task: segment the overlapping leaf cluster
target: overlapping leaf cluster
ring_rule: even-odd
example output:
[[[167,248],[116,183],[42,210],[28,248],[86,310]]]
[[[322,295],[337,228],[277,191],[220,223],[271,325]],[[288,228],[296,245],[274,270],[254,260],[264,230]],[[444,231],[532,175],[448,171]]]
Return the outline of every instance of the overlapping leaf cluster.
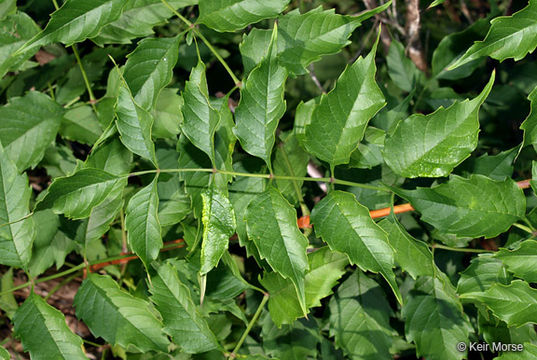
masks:
[[[350,16],[322,7],[296,8],[290,0],[66,0],[43,22],[12,0],[0,1],[0,96],[6,101],[0,108],[0,264],[3,271],[0,300],[3,319],[13,324],[12,340],[18,339],[32,359],[85,359],[95,344],[108,344],[115,356],[209,359],[239,356],[254,359],[387,359],[391,358],[462,359],[469,355],[456,344],[479,341],[525,344],[519,359],[534,359],[537,352],[537,291],[535,190],[515,180],[537,178],[537,113],[537,66],[531,54],[537,46],[537,0],[509,16],[498,16],[500,9],[493,8],[489,17],[436,41],[429,72],[421,72],[405,54],[404,46],[393,37],[388,47],[377,24],[391,3]],[[64,315],[40,296],[38,283],[66,274],[84,276],[73,300],[76,318],[88,327],[93,337],[83,339],[67,325]],[[373,219],[369,210],[397,205],[407,200],[417,213]],[[27,274],[31,288],[24,298],[13,296],[13,273]],[[506,135],[506,112],[519,122],[510,130],[515,140]],[[9,358],[7,350],[0,348],[0,357]],[[513,358],[507,351],[496,358]]]

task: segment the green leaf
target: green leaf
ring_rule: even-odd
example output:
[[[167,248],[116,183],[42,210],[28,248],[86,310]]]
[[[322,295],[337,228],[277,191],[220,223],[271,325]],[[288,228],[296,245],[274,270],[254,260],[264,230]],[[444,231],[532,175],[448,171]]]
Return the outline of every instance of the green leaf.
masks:
[[[218,341],[210,329],[206,320],[202,317],[192,299],[189,288],[180,280],[177,270],[170,262],[156,266],[157,276],[152,277],[151,286],[150,290],[152,294],[151,299],[155,304],[162,316],[165,327],[164,331],[171,336],[175,344],[179,345],[184,352],[189,353],[199,353],[221,348]]]
[[[169,341],[162,331],[162,323],[158,320],[150,309],[150,304],[146,301],[132,295],[120,289],[118,285],[111,277],[94,274],[89,274],[80,287],[74,299],[74,305],[76,309],[76,316],[87,325],[95,337],[101,337],[111,345],[119,345],[125,348],[132,346],[143,352],[153,350],[167,352]]]
[[[132,153],[124,147],[120,140],[116,137],[108,140],[97,148],[92,151],[86,160],[85,167],[90,168],[95,168],[103,170],[111,174],[119,176],[127,174],[130,170],[132,165],[133,157]]]
[[[77,171],[71,176],[56,178],[50,186],[45,196],[36,205],[36,210],[51,209],[57,213],[62,213],[66,216],[73,219],[81,219],[90,216],[92,209],[100,204],[112,193],[120,193],[126,185],[126,178],[117,177],[102,170],[88,168]]]
[[[0,21],[0,79],[8,72],[18,70],[30,57],[34,55],[37,49],[26,51],[16,56],[13,55],[16,50],[23,46],[25,42],[32,38],[40,29],[30,16],[22,12],[18,12],[8,16]],[[4,0],[4,3],[8,2],[12,0]]]
[[[386,138],[384,150],[386,162],[394,172],[402,176],[411,178],[420,177],[441,177],[446,176],[459,164],[470,155],[477,146],[478,141],[479,123],[478,115],[480,107],[490,92],[495,78],[495,72],[493,72],[489,81],[479,96],[470,101],[457,102],[445,109],[441,107],[430,115],[414,114],[398,124],[394,132]]]
[[[202,222],[204,226],[200,261],[201,265],[200,274],[205,275],[215,267],[217,266],[221,258],[228,248],[229,238],[234,234],[236,226],[235,217],[232,205],[227,196],[224,192],[219,190],[213,185],[202,195],[203,205]]]
[[[391,216],[383,220],[378,224],[388,235],[388,240],[394,251],[395,262],[405,271],[406,271],[415,279],[419,276],[434,276],[434,264],[432,254],[425,242],[415,239],[404,229],[395,216]]]
[[[185,89],[183,93],[184,105],[182,109],[184,121],[181,125],[182,132],[193,144],[207,154],[214,166],[215,163],[214,136],[215,131],[220,120],[219,112],[212,106],[209,99],[205,69],[203,62],[199,61],[196,67],[192,69],[189,80],[185,85]]]
[[[345,272],[345,268],[348,263],[347,257],[342,254],[330,251],[329,247],[323,247],[308,255],[309,270],[305,274],[305,283],[306,305],[307,309],[314,307],[322,306],[320,300],[332,294],[332,289]],[[260,282],[267,290],[270,294],[268,305],[272,321],[279,327],[283,324],[291,324],[298,318],[304,316],[293,284],[289,279],[285,279],[274,272],[264,274]]]
[[[351,153],[355,150],[364,135],[368,122],[385,104],[384,97],[375,81],[376,68],[374,59],[378,42],[378,38],[369,55],[365,58],[359,57],[354,63],[346,68],[337,81],[335,88],[329,94],[323,94],[318,105],[313,110],[311,120],[306,126],[304,142],[307,151],[320,159],[329,163],[332,167],[349,162]]]
[[[485,291],[480,293],[472,293],[461,295],[460,298],[464,300],[476,301],[485,305],[500,319],[506,322],[508,326],[521,326],[528,323],[537,324],[537,290],[531,288],[529,284],[521,280],[514,280],[511,284],[507,285],[496,283]]]
[[[1,291],[0,300],[0,308],[6,315],[10,319],[12,319],[15,312],[19,306],[17,302],[13,293],[7,290],[14,288],[13,275],[13,268],[9,268],[6,272],[3,273],[0,279],[0,293]],[[10,360],[9,355],[7,360]]]
[[[305,274],[308,269],[308,262],[306,254],[306,248],[308,244],[308,240],[300,231],[297,225],[296,211],[285,199],[278,190],[270,186],[268,190],[254,198],[249,204],[244,217],[249,239],[255,243],[261,257],[265,259],[273,269],[285,278],[289,278],[294,285],[303,314],[306,314],[305,281]]]
[[[370,169],[376,166],[383,164],[384,162],[382,151],[384,147],[386,132],[382,130],[368,125],[365,132],[363,142],[359,144],[356,150],[352,152],[349,164],[349,167],[356,168],[363,168]]]
[[[384,292],[376,282],[357,270],[339,287],[337,292],[330,300],[329,306],[330,312],[330,335],[335,337],[336,344],[352,359],[391,359],[390,350],[394,336],[394,331],[390,326],[390,317],[392,311]]]
[[[427,9],[429,9],[437,6],[442,4],[446,0],[434,0],[428,7]]]
[[[530,101],[530,113],[520,127],[524,132],[523,147],[531,144],[535,147],[537,147],[537,85],[531,92],[528,96],[528,100]]]
[[[101,135],[103,131],[94,112],[91,107],[87,105],[84,105],[79,107],[74,108],[67,111],[62,119],[61,126],[59,131],[62,137],[62,138],[88,145],[93,145]]]
[[[32,49],[52,43],[57,42],[61,42],[67,46],[83,41],[88,38],[96,36],[104,26],[118,19],[125,4],[125,0],[80,0],[65,2],[61,7],[51,15],[51,18],[45,29],[32,38],[21,48],[17,52],[19,55],[23,50]]]
[[[170,9],[163,4],[162,0],[126,0],[126,4],[120,17],[116,20],[103,27],[97,36],[91,39],[99,45],[119,43],[124,44],[128,44],[133,39],[154,34],[153,27],[164,24],[173,14]],[[169,0],[168,3],[175,9],[198,4],[196,0]]]
[[[16,1],[17,0],[3,0],[0,4],[0,20],[2,20],[7,16],[15,12],[17,8]]]
[[[128,241],[131,248],[141,259],[147,268],[152,260],[156,259],[163,244],[161,233],[161,227],[158,216],[158,203],[159,201],[157,187],[158,176],[155,176],[152,182],[136,193],[129,201],[126,210],[125,224],[128,236]]]
[[[534,266],[535,262],[537,259],[537,241],[533,240],[527,240],[520,243],[516,249],[510,250],[503,248],[493,255],[495,258],[501,260],[502,263],[506,265],[509,271],[513,273],[518,277],[528,282],[533,283],[537,282],[537,271]]]
[[[20,338],[25,351],[29,352],[32,359],[36,360],[43,359],[87,359],[82,348],[82,339],[71,331],[67,325],[64,316],[60,311],[49,305],[39,296],[32,292],[15,314],[13,319],[15,335]]]
[[[170,138],[175,139],[180,132],[180,124],[184,121],[181,109],[182,109],[184,102],[182,97],[177,94],[177,89],[165,88],[160,93],[153,112],[154,122],[152,130],[152,136],[155,138]]]
[[[32,245],[35,235],[34,222],[32,218],[27,218],[21,221],[20,220],[29,216],[29,203],[32,191],[28,184],[28,178],[26,174],[20,176],[15,165],[7,156],[0,144],[0,235],[0,263],[4,265],[20,267],[26,268],[30,263]]]
[[[9,352],[3,347],[0,347],[0,358],[3,360],[10,360],[11,357]]]
[[[151,137],[151,131],[154,119],[149,112],[145,110],[136,103],[129,89],[126,84],[122,82],[120,86],[118,99],[115,108],[116,116],[116,125],[119,132],[122,143],[132,152],[156,164],[155,151],[154,144]]]
[[[287,77],[287,72],[285,68],[279,65],[277,57],[277,26],[275,23],[272,35],[271,41],[265,56],[261,62],[248,76],[241,91],[241,100],[235,111],[236,125],[234,131],[244,150],[252,155],[262,158],[271,169],[271,155],[275,140],[275,134],[279,121],[286,109],[286,103],[284,99],[285,85]]]
[[[381,274],[390,285],[399,302],[402,302],[394,274],[392,270],[394,263],[394,250],[390,245],[386,234],[370,217],[369,210],[358,202],[353,194],[341,191],[332,191],[314,207],[311,216],[317,236],[321,237],[333,250],[339,251],[347,255],[351,263],[358,265],[361,269]]]
[[[431,188],[419,188],[412,190],[393,189],[396,194],[410,201],[412,205],[421,215],[422,220],[432,225],[440,231],[460,236],[492,238],[507,230],[514,222],[525,216],[526,202],[524,195],[513,180],[495,181],[481,175],[473,175],[466,179],[453,175],[448,182]]]
[[[475,42],[457,62],[449,67],[449,69],[454,69],[473,60],[483,56],[489,56],[496,60],[503,61],[508,58],[512,58],[516,61],[520,60],[528,54],[533,52],[537,46],[537,1],[533,0],[529,0],[529,5],[511,16],[501,16],[496,18],[491,21],[491,26],[484,40]]]
[[[192,212],[191,207],[191,201],[188,195],[184,192],[184,188],[181,186],[178,178],[174,176],[169,181],[159,181],[157,185],[159,200],[159,206],[158,217],[162,227],[177,224]]]
[[[92,209],[90,216],[83,221],[78,231],[84,240],[84,252],[87,253],[88,249],[94,241],[98,240],[109,230],[112,223],[116,218],[123,205],[123,191],[118,191],[116,192],[112,192],[107,196],[103,202]]]
[[[416,343],[416,354],[432,360],[446,360],[466,358],[466,351],[457,351],[457,343],[462,342],[467,343],[471,327],[466,317],[462,312],[462,307],[455,296],[446,290],[444,281],[450,281],[446,277],[443,281],[437,278],[423,278],[430,283],[424,285],[428,293],[419,292],[408,300],[403,307],[402,312],[405,322],[405,333],[408,340]]]
[[[307,174],[307,167],[310,157],[300,146],[293,132],[280,136],[282,141],[276,149],[274,158],[273,169],[275,174],[295,177],[305,177]],[[275,184],[281,192],[291,204],[297,204],[302,198],[302,192],[303,180],[283,180],[277,179]]]
[[[177,61],[178,55],[178,47],[181,36],[177,36],[170,38],[146,38],[139,42],[135,50],[127,56],[128,58],[123,71],[125,80],[129,87],[134,100],[139,106],[148,111],[153,108],[161,91],[171,81],[173,73],[173,69]]]
[[[291,0],[274,0],[270,1],[250,0],[199,0],[199,9],[200,15],[197,22],[205,25],[214,30],[222,32],[232,32],[243,28],[250,24],[256,23],[264,19],[274,18],[286,8]]]
[[[524,349],[521,353],[517,352],[504,352],[499,356],[494,359],[497,360],[537,360],[537,346],[531,343],[527,342],[522,345]]]
[[[388,8],[392,1],[388,2],[374,9],[365,11],[355,16],[346,16],[335,14],[334,8],[323,11],[321,6],[306,13],[302,14],[296,9],[279,18],[279,37],[282,41],[277,45],[282,64],[287,67],[290,73],[296,75],[306,74],[308,65],[321,59],[322,56],[334,54],[339,52],[350,43],[349,38],[355,29],[364,21]],[[260,42],[256,49],[264,48],[264,44]]]
[[[462,272],[457,285],[457,293],[462,294],[477,293],[484,292],[494,284],[499,283],[507,285],[510,281],[510,277],[507,272],[505,267],[502,262],[488,255],[481,255],[472,259],[470,265]]]
[[[45,210],[34,213],[33,218],[37,231],[33,245],[32,256],[29,266],[29,271],[31,276],[35,277],[42,274],[55,263],[57,269],[62,267],[68,254],[75,249],[75,245],[74,241],[68,238],[63,232],[59,230],[60,224],[59,216],[55,214],[52,210]]]
[[[494,180],[498,180],[502,181],[506,179],[512,177],[514,169],[513,164],[519,150],[518,146],[508,150],[501,152],[496,155],[492,155],[485,154],[477,158],[472,157],[466,160],[457,170],[462,170],[462,173],[468,176],[473,173],[476,174],[482,174]]]
[[[386,58],[389,76],[396,86],[405,91],[410,93],[416,86],[418,82],[423,79],[423,74],[410,59],[405,56],[405,51],[404,46],[399,42],[394,39],[391,43],[388,54]]]
[[[59,130],[63,114],[63,109],[54,101],[42,93],[35,91],[31,91],[22,97],[12,98],[8,104],[0,108],[0,140],[7,155],[11,157],[19,170],[23,170],[29,167],[35,167],[42,159],[48,146],[53,143]]]
[[[449,34],[442,39],[433,53],[431,65],[432,69],[432,73],[436,79],[440,79],[455,80],[464,78],[470,75],[478,66],[482,64],[482,59],[475,59],[453,70],[447,70],[450,64],[454,63],[473,43],[476,40],[483,38],[486,34],[490,26],[489,22],[491,18],[481,18],[465,29],[460,32]]]

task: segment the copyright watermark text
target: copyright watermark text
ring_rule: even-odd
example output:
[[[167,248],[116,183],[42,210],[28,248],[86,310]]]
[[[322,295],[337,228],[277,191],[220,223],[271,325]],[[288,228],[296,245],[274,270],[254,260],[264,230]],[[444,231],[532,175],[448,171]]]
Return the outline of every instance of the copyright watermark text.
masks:
[[[483,352],[487,351],[494,352],[521,352],[525,349],[523,344],[515,344],[498,342],[494,342],[491,344],[484,342],[472,342],[468,343],[462,342],[457,343],[457,351],[463,352],[467,350],[470,352]]]

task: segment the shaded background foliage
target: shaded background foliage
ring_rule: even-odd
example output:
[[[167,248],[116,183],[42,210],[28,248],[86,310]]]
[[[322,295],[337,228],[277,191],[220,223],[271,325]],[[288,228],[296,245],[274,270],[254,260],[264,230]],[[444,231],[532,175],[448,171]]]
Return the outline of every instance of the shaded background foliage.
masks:
[[[290,74],[283,89],[286,105],[277,124],[275,146],[264,156],[277,175],[300,176],[319,174],[370,186],[392,185],[397,197],[374,188],[340,184],[326,196],[326,187],[310,181],[272,180],[279,190],[262,194],[269,180],[252,177],[234,177],[219,173],[209,193],[205,192],[211,173],[152,173],[154,161],[162,169],[216,167],[223,170],[266,175],[267,165],[252,155],[239,133],[232,157],[210,161],[212,147],[202,148],[197,127],[188,128],[183,118],[218,111],[221,123],[215,141],[217,159],[234,140],[233,122],[240,123],[239,91],[230,92],[236,84],[204,42],[188,33],[170,53],[171,70],[161,95],[128,102],[138,73],[136,51],[153,39],[170,39],[189,28],[168,10],[153,30],[129,23],[142,33],[132,36],[108,42],[106,32],[76,45],[93,94],[89,94],[73,49],[58,42],[44,45],[32,58],[6,70],[0,82],[0,99],[6,120],[9,109],[24,110],[49,99],[30,91],[46,94],[53,99],[49,112],[62,111],[61,121],[46,122],[33,143],[43,142],[42,154],[24,157],[24,149],[13,163],[0,153],[11,176],[25,169],[32,192],[19,190],[29,210],[37,206],[26,235],[35,238],[27,267],[2,256],[1,343],[13,356],[39,358],[39,345],[31,342],[47,331],[24,322],[40,311],[65,337],[64,357],[218,359],[230,354],[246,334],[238,355],[246,358],[317,359],[365,359],[396,358],[459,359],[467,356],[453,346],[459,341],[495,341],[525,343],[525,354],[469,353],[467,358],[535,358],[537,344],[533,260],[537,254],[534,238],[536,196],[528,190],[523,197],[510,180],[531,179],[534,146],[519,147],[524,138],[520,126],[530,112],[528,97],[537,84],[536,54],[500,62],[484,56],[448,73],[445,66],[488,33],[491,18],[515,13],[527,5],[527,1],[445,1],[429,9],[430,1],[395,1],[351,32],[348,46],[311,64],[299,75]],[[315,147],[295,133],[301,104],[331,90],[346,67],[375,48],[379,24],[383,24],[374,58],[375,80],[387,104],[371,120],[357,151],[331,175],[329,164],[306,153]],[[412,138],[390,143],[391,155],[383,155],[386,137],[396,139],[394,125],[414,114],[427,114],[481,94],[484,100],[478,109],[480,131],[477,145],[470,146],[471,156],[438,178],[416,177],[393,165]],[[309,251],[290,259],[298,269],[310,268],[301,279],[295,278],[253,239],[276,225],[260,221],[257,227],[243,219],[279,218],[264,206],[269,203],[287,219],[313,211],[314,231],[302,229],[309,239]],[[414,188],[431,197],[430,187],[440,184],[460,208],[475,194],[488,194],[515,212],[505,222],[474,213],[460,215],[463,223],[481,220],[477,232],[460,233],[442,220],[443,207],[427,214],[427,204],[420,207]],[[218,32],[205,25],[195,25],[241,80],[256,66],[241,45],[256,29],[273,29],[276,21],[268,18],[235,32]],[[76,172],[83,182],[91,178],[104,184],[106,201],[82,209],[78,197],[68,206],[54,203],[72,179],[60,179]],[[113,119],[137,106],[138,117],[155,116],[151,137],[128,140],[118,124],[120,136],[101,137]],[[284,13],[299,9],[302,14],[320,7],[351,16],[383,4],[371,0],[291,1]],[[55,4],[47,0],[17,1],[17,11],[26,13],[36,23],[17,30],[23,44],[48,23]],[[373,240],[386,239],[385,253],[393,246],[397,267],[366,264],[362,249],[345,248],[345,239],[367,243],[367,230]],[[406,213],[373,223],[366,211],[405,202],[406,198],[422,213]],[[181,15],[195,23],[200,11],[195,1],[175,1]],[[345,230],[337,211],[351,213],[364,231]],[[189,98],[210,98],[210,105],[187,112]],[[143,260],[108,263],[108,259],[133,251]],[[10,123],[0,117],[0,140],[5,148]],[[27,285],[12,293],[9,288],[26,283],[28,274],[38,280],[31,292]],[[16,50],[0,37],[2,61]],[[92,271],[111,275],[115,280],[82,271],[84,259],[92,264]],[[267,48],[261,41],[251,44],[260,61]],[[192,74],[206,71],[207,93]],[[203,251],[207,236],[224,245]],[[505,298],[516,309],[530,308],[513,315],[499,299]],[[122,332],[114,335],[107,318],[122,326]],[[80,270],[55,279],[57,272],[68,269]],[[91,304],[88,299],[101,293],[109,296]],[[283,254],[298,249],[282,241]],[[126,69],[121,76],[110,57]],[[7,30],[14,25],[4,18],[0,26]],[[126,179],[116,176],[148,170]],[[520,227],[509,227],[529,213]],[[265,308],[264,290],[271,295]],[[158,262],[151,263],[163,245]],[[502,229],[486,229],[489,222]],[[47,307],[42,297],[60,311]],[[198,64],[198,54],[206,68]],[[103,169],[105,173],[83,167]]]

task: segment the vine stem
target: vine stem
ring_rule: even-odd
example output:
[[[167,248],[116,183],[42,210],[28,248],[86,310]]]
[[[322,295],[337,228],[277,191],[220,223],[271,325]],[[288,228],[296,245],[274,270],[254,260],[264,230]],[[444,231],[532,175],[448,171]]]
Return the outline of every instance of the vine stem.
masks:
[[[241,347],[249,333],[257,321],[265,305],[269,299],[269,294],[265,293],[262,300],[244,332],[243,333],[237,344],[233,350],[231,354],[230,353],[228,357],[235,358],[237,353]]]
[[[182,21],[190,28],[195,32],[196,36],[198,36],[205,44],[226,70],[234,82],[237,87],[241,87],[241,82],[235,75],[227,63],[212,45],[208,40],[196,27],[196,25],[191,22],[182,15],[175,9],[165,0],[161,0],[164,5],[171,11]]]
[[[184,168],[180,169],[165,169],[147,170],[130,173],[122,176],[123,177],[139,176],[142,175],[156,173],[171,173],[194,172],[220,173],[221,174],[235,176],[250,177],[270,179],[281,180],[323,182],[329,183],[363,188],[378,191],[391,192],[390,188],[358,183],[339,179],[326,177],[320,178],[303,177],[271,174],[264,174],[246,173],[208,168]]]
[[[462,248],[458,248],[446,246],[436,243],[429,245],[432,249],[440,249],[457,252],[474,253],[493,253],[494,251],[482,249]]]

